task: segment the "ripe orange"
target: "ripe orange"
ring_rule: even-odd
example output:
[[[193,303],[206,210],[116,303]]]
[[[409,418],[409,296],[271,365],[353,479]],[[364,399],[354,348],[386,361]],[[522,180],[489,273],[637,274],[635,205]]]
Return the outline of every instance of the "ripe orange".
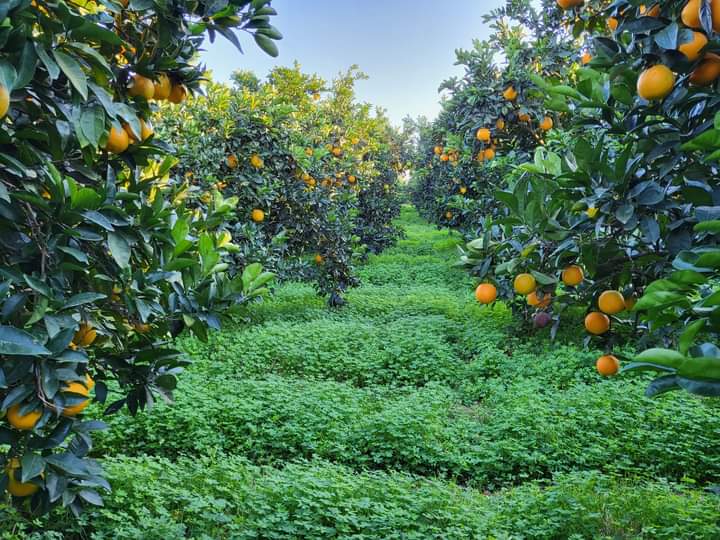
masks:
[[[253,167],[257,169],[260,169],[264,167],[264,162],[262,158],[257,154],[253,154],[250,159],[250,162]]]
[[[353,175],[349,175],[347,179],[348,183],[353,184],[355,184],[357,180],[357,178]]]
[[[450,159],[448,155],[447,154],[444,154],[440,155],[440,160],[444,162],[446,162]]]
[[[513,86],[508,86],[503,93],[503,97],[507,100],[510,101],[514,101],[517,97],[518,96],[517,92],[514,88]]]
[[[583,2],[583,0],[557,0],[557,3],[559,7],[565,10],[575,7],[580,6]]]
[[[318,254],[316,254],[314,258],[315,264],[317,265],[321,265],[324,263],[324,259],[322,255]]]
[[[20,414],[20,404],[16,404],[7,409],[6,418],[10,424],[17,429],[27,431],[32,430],[42,416],[42,410],[33,410],[24,415]]]
[[[620,368],[620,364],[619,359],[612,355],[603,355],[598,358],[596,362],[596,368],[599,374],[606,376],[612,376],[618,373]]]
[[[16,458],[11,458],[5,468],[8,478],[7,490],[12,495],[16,497],[26,497],[34,494],[41,488],[37,484],[26,482],[24,483],[19,480],[21,467],[20,460]]]
[[[503,118],[499,118],[496,122],[496,128],[499,130],[503,130],[505,127],[505,122]]]
[[[495,150],[492,148],[488,148],[484,150],[483,159],[489,161],[495,158],[496,154]]]
[[[720,77],[720,56],[712,53],[707,53],[702,61],[696,69],[690,75],[689,80],[693,85],[700,86],[707,86],[711,84]]]
[[[604,314],[613,315],[619,313],[625,310],[625,300],[623,296],[619,291],[613,290],[606,290],[599,296],[598,303],[599,308]]]
[[[522,122],[530,122],[531,118],[529,114],[525,113],[521,113],[518,115],[518,119]]]
[[[231,154],[227,156],[226,161],[227,166],[231,169],[236,169],[239,163],[237,156],[235,154]]]
[[[607,22],[608,26],[613,32],[617,30],[619,23],[618,19],[614,17],[608,17]]]
[[[540,124],[540,128],[544,131],[548,131],[553,128],[554,123],[553,122],[552,118],[546,116],[544,118]]]
[[[586,51],[582,54],[581,59],[581,61],[583,65],[587,65],[592,59],[592,55],[587,51]]]
[[[173,84],[168,100],[174,104],[180,104],[186,99],[187,95],[187,90],[184,85],[180,84]]]
[[[341,148],[337,147],[332,148],[332,152],[333,156],[338,157],[342,156],[342,152]]]
[[[166,100],[169,98],[172,88],[172,84],[169,78],[166,74],[160,74],[154,84],[154,99],[159,100]]]
[[[644,16],[653,17],[657,17],[660,15],[661,9],[659,4],[657,4],[648,9],[643,5],[640,6],[640,14]]]
[[[150,122],[146,122],[144,119],[140,119],[141,129],[141,139],[144,141],[154,135],[154,130]]]
[[[63,390],[63,392],[82,395],[88,398],[90,390],[83,383],[77,382],[70,382]],[[85,409],[89,404],[91,400],[87,399],[76,404],[66,407],[62,411],[62,415],[68,417],[74,417]]]
[[[264,221],[265,217],[265,213],[263,210],[259,209],[253,209],[251,214],[251,218],[254,222],[259,223]]]
[[[72,342],[76,345],[82,347],[86,347],[92,344],[95,340],[97,336],[97,332],[93,329],[92,325],[86,322],[80,324],[78,331],[74,335]]]
[[[477,130],[476,136],[479,141],[485,142],[489,142],[491,138],[491,133],[489,129],[485,128],[481,128]]]
[[[603,313],[597,312],[590,312],[585,318],[584,324],[587,331],[592,334],[599,335],[606,333],[610,327],[610,320],[608,316]]]
[[[720,0],[711,0],[712,23],[712,27],[715,32],[720,32]]]
[[[111,153],[120,154],[128,148],[130,141],[129,137],[126,131],[123,129],[112,127],[109,134],[105,149]]]
[[[684,25],[693,29],[698,29],[702,28],[700,17],[701,0],[689,0],[681,12],[681,19]]]
[[[675,74],[666,66],[662,64],[657,64],[643,71],[639,77],[637,83],[637,91],[639,96],[649,101],[651,100],[664,99],[672,90],[675,83]]]
[[[684,43],[678,47],[678,50],[684,54],[690,61],[695,61],[700,55],[701,50],[707,45],[708,41],[707,37],[701,32],[693,32],[693,40],[689,42]]]
[[[153,81],[139,74],[135,74],[128,90],[128,94],[133,97],[141,97],[147,100],[154,98],[155,89]]]
[[[496,287],[492,284],[488,283],[482,283],[478,285],[475,291],[475,297],[478,302],[482,304],[489,304],[495,301],[497,297],[497,291]]]
[[[576,286],[580,284],[584,279],[584,273],[581,267],[575,265],[571,265],[566,268],[562,271],[561,278],[564,284],[568,286]]]
[[[463,195],[467,193],[467,188],[463,186],[459,189],[460,194],[464,194]]]
[[[441,146],[436,146],[435,145],[434,150],[435,155],[441,155],[443,152],[443,147]]]
[[[532,291],[527,297],[527,303],[531,306],[543,309],[547,307],[551,304],[552,298],[549,293],[544,293],[541,300],[536,291]]]
[[[514,290],[519,294],[524,295],[528,295],[536,290],[537,286],[536,280],[531,274],[527,273],[520,273],[514,280]]]
[[[357,137],[353,137],[351,140],[351,144],[354,145],[358,145],[360,143],[360,139]]]
[[[9,109],[10,103],[10,94],[7,87],[1,84],[0,85],[0,118],[5,117]]]

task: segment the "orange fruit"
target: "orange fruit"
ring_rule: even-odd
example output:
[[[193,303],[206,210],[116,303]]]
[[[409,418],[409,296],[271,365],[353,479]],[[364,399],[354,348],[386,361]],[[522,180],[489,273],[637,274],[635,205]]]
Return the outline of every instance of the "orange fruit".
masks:
[[[6,415],[7,421],[14,427],[19,430],[27,431],[32,430],[42,416],[42,410],[33,410],[24,415],[20,414],[20,404],[15,404],[8,409]]]
[[[598,307],[604,314],[613,315],[619,313],[625,310],[625,300],[623,296],[619,291],[613,290],[606,290],[598,297]]]
[[[681,19],[684,25],[693,29],[699,29],[703,27],[700,20],[700,14],[701,0],[689,0],[681,12]]]
[[[124,129],[112,127],[109,133],[108,139],[105,148],[108,152],[116,154],[121,154],[128,148],[130,141],[128,134]]]
[[[649,101],[665,98],[672,90],[675,83],[675,74],[666,66],[662,64],[657,64],[643,71],[639,77],[637,83],[637,91],[639,96]]]
[[[481,128],[477,130],[476,136],[479,141],[485,142],[489,142],[491,138],[491,133],[489,129],[485,128]]]
[[[584,273],[581,267],[575,265],[571,265],[566,268],[562,271],[561,278],[564,284],[568,286],[576,286],[580,284],[584,279]]]
[[[443,147],[441,146],[436,146],[435,145],[434,150],[435,155],[441,155],[443,152]]]
[[[708,41],[707,37],[701,32],[693,32],[693,40],[689,42],[684,43],[678,47],[678,50],[684,54],[690,61],[695,61],[700,55],[701,50],[707,45]]]
[[[141,130],[140,135],[142,141],[146,140],[154,134],[154,131],[150,123],[141,118],[139,121]],[[127,132],[130,144],[135,144],[139,141],[128,124],[123,125],[123,129]]]
[[[530,122],[531,118],[529,114],[525,113],[521,113],[518,115],[518,119],[522,122]]]
[[[720,77],[720,56],[713,53],[707,53],[699,65],[690,75],[689,80],[693,85],[700,86],[707,86],[711,84]]]
[[[540,124],[540,128],[544,131],[548,131],[553,128],[554,123],[553,122],[552,118],[546,116],[544,118]]]
[[[154,98],[155,86],[151,80],[139,74],[134,74],[131,84],[128,90],[128,94],[133,97],[141,97],[147,100]]]
[[[467,193],[467,188],[463,186],[459,189],[460,194],[464,194],[463,195]]]
[[[357,180],[355,176],[353,175],[349,175],[347,181],[351,184],[355,184]]]
[[[187,90],[184,85],[180,84],[174,84],[168,97],[168,99],[171,103],[178,104],[182,103],[186,98],[187,96]]]
[[[606,376],[612,376],[618,373],[620,368],[620,364],[619,359],[612,355],[603,355],[598,358],[596,362],[596,368],[599,374]]]
[[[226,161],[227,166],[231,169],[236,169],[239,163],[237,156],[235,154],[231,154],[227,156]]]
[[[324,263],[324,259],[322,255],[318,254],[316,254],[314,258],[315,264],[317,265],[321,265]]]
[[[592,59],[592,55],[587,51],[586,51],[582,54],[581,59],[581,61],[583,65],[589,64]]]
[[[514,282],[514,290],[519,294],[524,295],[528,295],[536,290],[537,286],[536,280],[531,274],[527,273],[521,273],[515,277]]]
[[[503,97],[507,100],[510,101],[514,101],[517,97],[517,92],[514,88],[513,86],[508,86],[503,93]]]
[[[251,214],[251,218],[254,222],[259,223],[264,221],[265,217],[265,213],[263,210],[259,209],[253,209]]]
[[[80,324],[78,331],[74,334],[73,341],[76,345],[82,347],[86,347],[92,344],[95,340],[97,336],[97,333],[89,323],[85,322]]]
[[[660,15],[661,9],[659,4],[657,4],[648,9],[645,7],[647,6],[641,5],[639,11],[641,15],[651,17],[657,17]]]
[[[490,161],[491,160],[495,158],[496,154],[495,150],[492,148],[488,148],[484,150],[483,156],[484,160]]]
[[[172,88],[172,84],[169,78],[166,74],[160,74],[153,84],[154,86],[154,99],[159,100],[166,100],[169,98]]]
[[[607,22],[608,26],[613,32],[617,30],[619,23],[618,19],[614,17],[608,17]]]
[[[505,127],[505,123],[504,119],[500,118],[496,121],[496,128],[499,130],[503,130]]]
[[[539,298],[536,291],[532,291],[527,297],[527,303],[531,306],[543,309],[547,307],[551,304],[552,298],[549,293],[544,293],[542,299]]]
[[[8,478],[7,491],[12,495],[16,497],[26,497],[35,494],[40,488],[40,486],[34,483],[26,482],[24,483],[19,480],[21,468],[20,460],[16,458],[11,458],[5,468]]]
[[[574,7],[580,6],[583,2],[583,0],[557,0],[557,5],[561,8],[565,10],[570,9]]]
[[[7,87],[1,84],[0,85],[0,118],[5,117],[9,109],[10,103],[10,94]]]
[[[250,159],[250,163],[254,168],[259,169],[263,168],[264,166],[264,162],[262,158],[257,154],[253,154]]]
[[[440,160],[444,162],[447,162],[449,160],[449,156],[447,154],[444,154],[440,155]]]
[[[720,0],[711,0],[712,23],[712,27],[715,32],[720,32]]]
[[[63,392],[82,395],[88,398],[90,390],[83,383],[77,382],[70,382],[63,390]],[[62,410],[62,415],[68,417],[74,417],[84,410],[89,404],[91,400],[87,399],[74,405],[66,407]]]
[[[445,215],[445,216],[447,220],[451,220],[453,217],[453,213],[451,211],[447,211]]]
[[[610,327],[610,320],[608,316],[603,313],[597,312],[591,312],[585,317],[584,324],[587,331],[592,334],[599,335],[606,333]]]
[[[337,147],[332,148],[332,152],[333,156],[338,157],[342,156],[342,152],[341,148]]]
[[[478,302],[482,304],[489,304],[495,301],[497,297],[497,291],[496,287],[492,284],[488,283],[482,283],[478,285],[475,291],[475,297]]]

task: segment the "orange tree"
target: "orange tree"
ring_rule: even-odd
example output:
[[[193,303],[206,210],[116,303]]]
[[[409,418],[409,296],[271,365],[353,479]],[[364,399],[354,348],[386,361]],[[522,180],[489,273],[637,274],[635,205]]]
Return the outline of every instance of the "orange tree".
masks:
[[[421,131],[416,168],[415,202],[423,215],[436,223],[457,228],[470,237],[482,230],[486,210],[493,207],[493,191],[504,184],[513,164],[524,161],[538,145],[546,144],[554,128],[562,123],[562,112],[552,112],[544,103],[544,96],[532,82],[532,74],[540,74],[553,80],[561,80],[574,61],[580,62],[572,35],[559,28],[560,17],[546,0],[538,10],[528,1],[508,2],[506,7],[492,12],[486,18],[495,32],[484,42],[476,41],[471,51],[457,51],[457,63],[465,67],[465,77],[449,79],[439,88],[448,94],[438,119]]]
[[[343,293],[357,282],[353,274],[353,259],[369,249],[378,250],[391,243],[397,235],[391,222],[398,210],[394,188],[396,176],[392,168],[392,130],[384,116],[370,114],[369,106],[355,102],[353,87],[359,75],[352,70],[329,85],[319,77],[304,74],[296,67],[276,69],[262,82],[248,72],[235,73],[234,87],[212,84],[207,87],[207,96],[191,100],[176,114],[164,115],[160,129],[178,148],[181,170],[189,182],[192,205],[202,208],[216,197],[235,197],[241,202],[230,227],[237,250],[234,256],[240,264],[258,261],[279,272],[282,277],[316,277],[319,292],[328,296],[331,305],[341,305]]]
[[[112,395],[108,413],[127,407],[130,413],[151,405],[156,397],[171,398],[177,375],[186,361],[167,341],[185,327],[202,338],[208,328],[218,327],[222,315],[261,293],[263,284],[273,277],[255,266],[230,272],[226,255],[230,243],[223,224],[238,202],[230,198],[196,213],[184,205],[185,186],[173,173],[174,160],[164,142],[154,135],[149,120],[155,101],[179,102],[196,89],[200,73],[192,62],[206,33],[221,34],[238,43],[232,29],[248,30],[264,49],[274,54],[278,34],[268,21],[275,12],[266,1],[103,1],[8,0],[0,4],[0,228],[0,465],[0,488],[17,506],[41,513],[60,503],[77,514],[85,504],[101,504],[100,490],[109,488],[98,463],[87,457],[92,447],[91,432],[102,428],[102,422],[83,420],[82,413],[92,398],[103,403]]]
[[[547,98],[546,107],[571,113],[575,123],[568,132],[571,142],[521,168],[528,176],[529,186],[496,194],[497,200],[515,214],[518,222],[507,228],[501,243],[488,242],[464,261],[471,266],[492,256],[501,261],[495,268],[495,279],[512,281],[518,268],[532,275],[539,292],[562,295],[556,307],[575,303],[587,309],[586,328],[610,352],[622,329],[626,327],[651,331],[641,338],[640,345],[659,340],[677,346],[679,350],[651,349],[628,369],[655,369],[670,373],[649,389],[650,393],[681,387],[700,394],[718,393],[710,383],[717,377],[718,356],[710,342],[692,347],[695,339],[716,337],[712,277],[715,240],[712,223],[718,216],[715,204],[717,132],[714,127],[717,105],[714,87],[718,76],[714,20],[720,20],[720,8],[709,2],[665,2],[661,4],[619,1],[557,7],[578,36],[586,36],[591,61],[564,84],[533,78]],[[604,358],[597,368],[606,375],[617,371],[617,362]],[[517,243],[513,254],[501,244]],[[578,273],[579,280],[565,278]],[[545,220],[549,227],[536,227]],[[643,296],[632,311],[637,296]]]

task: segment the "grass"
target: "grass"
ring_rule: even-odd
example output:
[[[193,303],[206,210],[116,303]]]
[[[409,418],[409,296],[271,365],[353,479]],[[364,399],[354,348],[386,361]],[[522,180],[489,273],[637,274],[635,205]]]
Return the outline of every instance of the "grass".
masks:
[[[718,538],[718,499],[701,488],[720,480],[720,433],[715,402],[675,393],[653,401],[642,397],[643,380],[599,378],[593,366],[597,351],[587,351],[565,336],[562,343],[551,343],[544,332],[518,336],[505,306],[481,307],[472,299],[473,280],[453,266],[458,236],[429,227],[408,207],[400,219],[408,237],[381,255],[373,256],[360,272],[364,284],[348,294],[349,306],[337,311],[328,310],[307,284],[287,283],[269,301],[254,308],[250,324],[230,326],[204,344],[184,337],[180,344],[196,361],[181,381],[174,406],[160,405],[134,419],[117,414],[93,451],[103,459],[114,489],[103,508],[87,513],[78,524],[59,512],[49,521],[39,524],[0,514],[1,539],[38,538],[378,538]]]

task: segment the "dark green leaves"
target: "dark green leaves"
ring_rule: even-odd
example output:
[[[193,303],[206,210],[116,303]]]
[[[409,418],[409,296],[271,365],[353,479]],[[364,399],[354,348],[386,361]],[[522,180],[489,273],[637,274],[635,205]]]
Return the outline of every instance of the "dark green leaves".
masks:
[[[48,355],[51,353],[31,335],[24,331],[10,326],[0,326],[0,355],[31,356],[43,356]]]

